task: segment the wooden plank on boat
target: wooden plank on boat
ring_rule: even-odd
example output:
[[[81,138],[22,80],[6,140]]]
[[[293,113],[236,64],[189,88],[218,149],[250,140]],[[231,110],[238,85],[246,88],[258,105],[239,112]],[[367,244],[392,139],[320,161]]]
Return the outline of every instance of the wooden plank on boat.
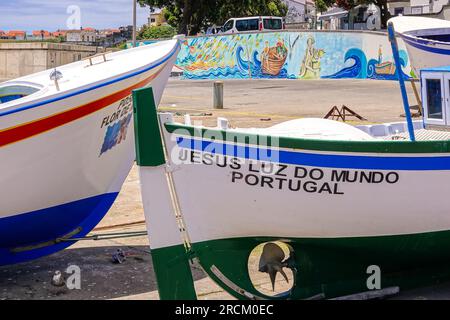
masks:
[[[419,110],[418,112],[418,116],[424,115],[423,114],[423,107],[419,92],[418,91],[415,82],[419,82],[419,80],[414,78],[410,78],[409,80],[411,84],[418,106]]]
[[[391,287],[379,290],[375,290],[344,296],[331,299],[329,300],[366,300],[381,299],[396,295],[400,292],[400,291],[399,287]]]
[[[450,128],[445,127],[441,128],[433,128],[428,129],[423,129],[415,130],[416,140],[419,141],[445,141],[450,140],[450,131],[449,133]],[[387,136],[384,140],[408,140],[408,132],[403,132],[393,135]],[[445,128],[448,131],[444,131]]]
[[[99,53],[92,56],[86,57],[88,58],[83,59],[83,61],[88,60],[89,60],[90,64],[89,66],[93,66],[93,59],[99,57],[103,57],[103,61],[99,63],[104,63],[108,61],[106,55],[107,54],[111,52],[102,52],[104,53]]]

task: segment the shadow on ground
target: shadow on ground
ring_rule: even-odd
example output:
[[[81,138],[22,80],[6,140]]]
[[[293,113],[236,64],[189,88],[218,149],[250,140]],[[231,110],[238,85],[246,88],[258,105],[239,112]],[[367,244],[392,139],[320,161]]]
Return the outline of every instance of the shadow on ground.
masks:
[[[50,300],[97,300],[112,299],[142,294],[157,290],[155,276],[148,246],[110,246],[106,247],[78,248],[66,250],[45,258],[17,265],[0,267],[0,300],[39,300],[43,299]],[[70,265],[79,266],[81,271],[81,290],[70,290],[65,287],[56,287],[50,283],[52,278],[57,269],[67,276],[65,272]],[[123,264],[117,264],[113,262],[112,255],[122,248],[127,258]],[[193,269],[194,279],[198,280],[205,277],[201,270]]]

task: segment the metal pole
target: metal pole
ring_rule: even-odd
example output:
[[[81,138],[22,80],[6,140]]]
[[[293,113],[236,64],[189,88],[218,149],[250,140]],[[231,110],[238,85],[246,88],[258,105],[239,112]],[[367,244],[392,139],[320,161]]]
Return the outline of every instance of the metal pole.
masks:
[[[132,34],[133,40],[132,38],[133,43],[133,47],[136,47],[136,41],[137,23],[137,5],[136,0],[132,0],[133,4],[133,36]]]
[[[404,109],[408,127],[409,136],[411,141],[415,141],[415,137],[413,124],[410,109],[405,84],[402,73],[402,67],[400,62],[400,58],[399,54],[397,41],[396,39],[394,27],[392,22],[388,22],[388,30],[389,40],[391,44],[394,59],[396,67],[396,71],[401,91]]]
[[[224,83],[221,81],[217,81],[215,82],[214,83],[213,103],[213,108],[216,109],[223,109],[224,105],[223,100],[223,95]]]

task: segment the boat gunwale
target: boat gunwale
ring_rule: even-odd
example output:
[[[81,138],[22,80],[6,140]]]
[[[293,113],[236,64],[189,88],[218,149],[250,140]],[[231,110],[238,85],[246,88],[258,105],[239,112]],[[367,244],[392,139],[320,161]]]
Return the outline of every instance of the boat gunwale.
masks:
[[[6,116],[46,105],[69,98],[107,86],[121,81],[126,80],[149,71],[160,66],[170,60],[180,47],[180,43],[178,40],[176,44],[168,54],[155,61],[140,68],[110,78],[106,78],[95,83],[87,84],[84,89],[83,86],[69,90],[63,94],[59,95],[59,92],[52,96],[47,97],[42,101],[35,102],[31,101],[31,104],[22,106],[15,108],[15,106],[5,106],[5,104],[0,107],[0,117]],[[7,109],[12,108],[9,110],[2,111],[2,109]],[[6,85],[9,81],[2,83]]]
[[[277,148],[285,148],[306,150],[319,151],[366,153],[416,154],[429,154],[450,153],[450,140],[435,140],[419,141],[397,140],[390,141],[386,140],[360,141],[336,140],[312,139],[298,138],[274,135],[268,135],[227,130],[223,130],[215,128],[199,127],[172,122],[164,124],[165,129],[172,134],[179,130],[184,130],[192,137],[202,137],[206,132],[214,137],[225,137],[221,141],[237,143],[230,138],[238,138],[239,143],[247,145],[255,145],[252,141],[258,141],[258,146],[271,146],[270,139],[278,139]],[[186,135],[181,132],[180,135]],[[201,132],[201,136],[197,135]]]
[[[420,44],[427,45],[431,44],[436,45],[450,46],[450,42],[447,42],[429,39],[424,38],[406,33],[398,33],[403,40],[407,39],[407,40],[416,42]]]

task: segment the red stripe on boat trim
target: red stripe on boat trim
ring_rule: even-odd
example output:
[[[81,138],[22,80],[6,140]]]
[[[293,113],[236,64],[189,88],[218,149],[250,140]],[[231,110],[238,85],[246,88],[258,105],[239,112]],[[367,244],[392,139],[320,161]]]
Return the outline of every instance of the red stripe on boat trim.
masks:
[[[159,75],[164,68],[164,64],[160,70],[146,79],[126,89],[100,99],[78,107],[56,114],[27,123],[0,131],[0,147],[1,147],[27,139],[54,129],[87,116],[107,107],[124,98],[132,94],[132,90],[142,87],[148,84]]]

